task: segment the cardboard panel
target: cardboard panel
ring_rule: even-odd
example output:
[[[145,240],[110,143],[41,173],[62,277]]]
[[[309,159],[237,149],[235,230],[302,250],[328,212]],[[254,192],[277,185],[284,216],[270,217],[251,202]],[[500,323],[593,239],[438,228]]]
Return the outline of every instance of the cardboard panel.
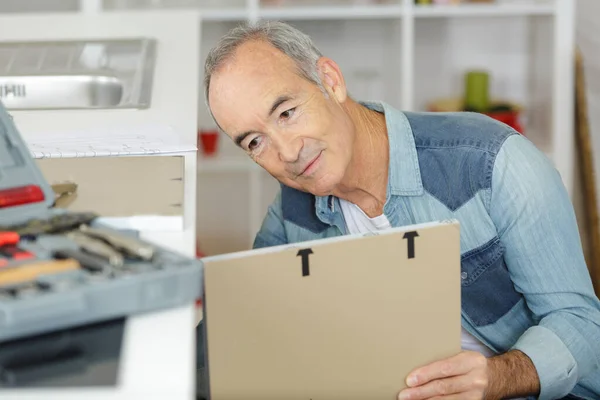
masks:
[[[396,229],[374,236],[351,236],[202,259],[205,263],[205,315],[211,396],[211,400],[250,399],[300,399],[304,400],[347,399],[394,399],[404,386],[405,377],[415,367],[458,353],[460,349],[460,250],[459,227],[457,223],[418,225],[402,230]]]
[[[48,182],[53,185],[71,181],[78,185],[76,198],[66,208],[72,211],[92,211],[104,216],[119,217],[137,215],[181,215],[183,211],[184,161],[182,156],[146,156],[142,157],[125,157],[53,158],[36,160]]]

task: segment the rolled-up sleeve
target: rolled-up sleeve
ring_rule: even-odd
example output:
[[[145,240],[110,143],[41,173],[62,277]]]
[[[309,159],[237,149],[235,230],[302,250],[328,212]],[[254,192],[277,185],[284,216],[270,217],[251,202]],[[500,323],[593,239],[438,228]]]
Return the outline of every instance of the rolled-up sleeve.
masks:
[[[490,204],[490,213],[506,250],[506,263],[516,290],[522,293],[530,310],[538,324],[527,330],[512,347],[528,355],[535,366],[541,383],[540,400],[561,398],[567,395],[582,378],[598,373],[600,366],[600,302],[595,295],[583,254],[574,210],[559,174],[551,163],[531,142],[519,135],[513,135],[506,140],[496,158],[493,171]]]

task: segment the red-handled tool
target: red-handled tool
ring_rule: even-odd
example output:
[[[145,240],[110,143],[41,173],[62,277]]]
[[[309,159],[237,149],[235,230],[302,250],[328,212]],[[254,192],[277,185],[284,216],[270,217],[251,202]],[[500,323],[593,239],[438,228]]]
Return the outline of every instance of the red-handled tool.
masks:
[[[35,258],[35,256],[30,252],[22,249],[17,246],[20,240],[20,236],[18,233],[10,231],[0,231],[0,254],[8,259],[17,261]],[[0,260],[0,267],[3,264]],[[4,260],[6,264],[6,260]]]
[[[8,245],[16,245],[20,240],[20,236],[17,232],[5,231],[0,231],[0,247]]]
[[[0,247],[0,254],[3,256],[15,261],[19,261],[24,260],[35,258],[34,254],[26,250],[24,250],[15,245],[4,246]]]

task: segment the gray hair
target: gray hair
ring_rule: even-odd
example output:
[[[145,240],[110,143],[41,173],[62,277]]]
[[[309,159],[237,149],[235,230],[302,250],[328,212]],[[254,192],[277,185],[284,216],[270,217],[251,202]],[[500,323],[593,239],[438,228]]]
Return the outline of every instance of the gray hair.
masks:
[[[317,85],[325,92],[317,67],[317,62],[322,55],[308,35],[283,22],[263,21],[253,25],[246,23],[234,28],[221,38],[215,46],[210,50],[205,63],[204,84],[206,103],[210,111],[209,100],[208,102],[211,77],[215,71],[231,58],[238,47],[250,40],[264,40],[291,58],[295,63],[301,76]]]

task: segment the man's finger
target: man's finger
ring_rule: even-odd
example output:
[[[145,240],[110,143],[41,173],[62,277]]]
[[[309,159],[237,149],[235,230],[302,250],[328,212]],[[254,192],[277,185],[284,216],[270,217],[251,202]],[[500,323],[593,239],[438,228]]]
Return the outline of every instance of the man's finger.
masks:
[[[417,369],[410,373],[406,379],[406,384],[410,387],[418,386],[434,380],[465,374],[477,367],[483,367],[486,361],[482,354],[474,352],[462,352],[462,353],[444,360],[437,361],[423,367]]]
[[[429,382],[422,386],[405,389],[399,393],[398,400],[416,400],[429,399],[441,396],[446,396],[458,394],[466,392],[472,389],[473,384],[471,376],[466,375],[462,375],[456,377],[436,380]]]
[[[475,395],[458,394],[454,394],[452,395],[446,396],[434,397],[428,400],[478,400],[482,397]]]

